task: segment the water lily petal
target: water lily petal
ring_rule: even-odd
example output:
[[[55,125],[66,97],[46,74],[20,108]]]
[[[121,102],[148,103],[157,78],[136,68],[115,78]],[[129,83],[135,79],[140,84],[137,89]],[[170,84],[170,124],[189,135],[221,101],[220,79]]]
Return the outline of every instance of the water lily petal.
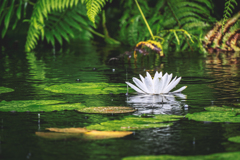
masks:
[[[181,88],[177,90],[172,92],[173,93],[178,93],[182,91],[188,87],[186,86],[185,86],[181,87]]]
[[[162,78],[162,72],[160,72],[159,75],[160,78]]]
[[[170,91],[169,88],[170,86],[171,88],[171,86],[176,80],[177,76],[175,76],[175,78],[166,86],[165,87],[162,92],[163,93],[168,93]]]
[[[165,89],[163,93],[167,93],[173,89],[175,86],[176,88],[176,85],[180,82],[181,78],[180,76],[179,78],[174,81],[175,82],[170,83],[166,90]]]
[[[162,72],[157,73],[159,72],[156,71],[154,76],[153,79],[149,73],[150,72],[146,72],[146,76],[145,78],[141,75],[139,73],[140,79],[133,77],[133,81],[136,85],[136,86],[128,82],[126,82],[128,85],[136,91],[140,93],[156,94],[160,94],[169,93],[172,89],[176,87],[176,85],[180,82],[181,78],[182,77],[177,78],[177,76],[172,80],[171,80],[173,75],[171,74],[165,73],[164,76]],[[175,94],[180,92],[187,88],[185,86],[173,92],[171,92]]]
[[[145,93],[143,91],[138,88],[134,85],[128,82],[125,83],[128,85],[137,92],[141,93]]]
[[[165,84],[167,80],[168,75],[166,72],[163,77],[161,79],[162,83],[161,81],[161,85],[158,91],[158,94],[162,93],[163,89],[165,88]]]
[[[147,88],[144,83],[143,83],[138,79],[134,77],[133,76],[133,81],[136,85],[138,87],[145,92],[149,93],[148,89]]]
[[[143,83],[146,83],[144,81],[144,77],[140,74],[139,75]]]
[[[152,93],[153,95],[153,86],[152,79],[148,77],[145,77],[145,84],[149,91],[149,93]]]
[[[157,94],[159,83],[159,74],[160,73],[156,72],[153,79],[153,93],[156,94]]]
[[[166,86],[168,86],[172,78],[172,74],[169,74],[168,77],[168,79],[166,83]]]
[[[153,82],[153,81],[151,76],[148,71],[147,73],[146,71],[146,76],[150,81],[151,79],[152,84]]]
[[[166,79],[167,79],[165,83],[164,85],[163,83],[162,93],[164,93],[164,91],[168,86],[172,78],[172,74],[169,74]]]

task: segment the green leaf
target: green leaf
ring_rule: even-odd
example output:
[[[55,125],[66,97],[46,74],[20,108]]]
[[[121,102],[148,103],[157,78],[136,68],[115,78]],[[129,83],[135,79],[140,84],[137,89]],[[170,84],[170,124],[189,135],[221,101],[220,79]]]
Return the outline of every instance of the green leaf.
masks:
[[[66,103],[65,101],[49,100],[22,100],[20,101],[1,101],[0,104],[0,111],[5,111],[3,112],[10,111],[24,112],[28,111],[35,112],[43,111],[47,112],[54,111],[71,110],[78,109],[85,107],[83,104],[79,103]]]
[[[74,83],[72,84],[68,83],[64,83],[66,84],[54,85],[49,87],[43,88],[46,90],[50,90],[48,91],[59,93],[78,94],[108,94],[112,93],[113,94],[126,93],[127,89],[125,84],[105,83]]]
[[[88,18],[95,24],[95,19],[96,15],[100,12],[102,7],[105,5],[108,0],[85,0],[87,11]]]
[[[138,156],[126,157],[121,160],[194,160],[192,159],[197,160],[235,160],[240,159],[240,152],[226,152],[224,153],[217,153],[208,155],[204,155],[188,156],[182,156],[176,155],[178,156],[170,155],[150,155],[144,156],[146,155]]]
[[[2,31],[2,37],[3,39],[6,33],[8,28],[3,28]]]
[[[131,116],[127,116],[120,120],[113,120],[105,122],[103,122],[99,124],[91,125],[86,127],[87,129],[92,130],[119,131],[133,130],[137,130],[151,128],[168,127],[174,124],[172,123],[161,123],[164,122],[170,122],[177,121],[183,116],[169,115],[153,115],[155,116],[145,117]]]
[[[21,12],[22,4],[22,0],[20,0],[19,6],[16,12],[16,14],[18,19],[21,19]]]
[[[8,3],[8,0],[4,0],[0,8],[0,15],[1,15],[6,3],[7,1]]]
[[[204,108],[208,111],[203,112],[199,112],[191,114],[187,114],[186,117],[187,118],[190,120],[202,121],[217,122],[225,122],[240,123],[240,117],[236,114],[239,113],[240,113],[240,109],[236,109],[223,107],[208,107]]]
[[[12,3],[6,16],[4,22],[6,30],[8,28],[11,16],[14,5],[15,0],[12,0]],[[3,36],[2,35],[2,37],[3,37]]]
[[[14,90],[15,89],[8,88],[1,86],[0,87],[0,94],[3,93],[13,92]]]

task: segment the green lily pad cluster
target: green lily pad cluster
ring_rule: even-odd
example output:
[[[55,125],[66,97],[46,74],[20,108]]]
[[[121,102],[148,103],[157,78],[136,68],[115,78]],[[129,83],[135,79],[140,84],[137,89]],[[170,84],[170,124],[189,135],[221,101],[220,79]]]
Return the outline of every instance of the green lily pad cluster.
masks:
[[[197,160],[235,160],[240,159],[240,152],[228,152],[226,153],[219,153],[208,155],[190,156],[174,156],[170,155],[152,156],[142,156],[126,157],[122,159],[124,160],[194,160],[192,159]]]
[[[3,93],[13,92],[14,90],[15,89],[8,88],[1,86],[0,87],[0,94]]]
[[[20,101],[1,101],[0,104],[0,111],[11,111],[24,112],[29,111],[33,112],[44,111],[48,112],[49,111],[53,111],[70,110],[79,109],[84,107],[86,106],[80,103],[73,103],[71,104],[64,101],[50,100],[22,100]]]
[[[105,83],[101,82],[103,83],[68,83],[57,85],[53,85],[49,87],[43,88],[46,90],[53,92],[59,93],[78,94],[107,94],[111,93],[113,94],[126,93],[127,91],[126,86],[125,84]]]
[[[240,123],[240,115],[237,113],[240,113],[240,109],[230,108],[225,106],[223,107],[218,107],[214,106],[212,107],[206,107],[204,112],[199,112],[191,114],[186,114],[188,115],[184,116],[190,120],[201,121],[218,122],[225,122]]]
[[[154,117],[147,118],[145,117],[131,116],[127,116],[124,118],[120,120],[114,120],[105,122],[98,124],[87,126],[86,128],[90,130],[97,130],[116,131],[137,130],[142,129],[152,128],[167,127],[172,125],[174,123],[160,123],[163,122],[168,122],[177,121],[183,116],[171,115],[154,115]]]

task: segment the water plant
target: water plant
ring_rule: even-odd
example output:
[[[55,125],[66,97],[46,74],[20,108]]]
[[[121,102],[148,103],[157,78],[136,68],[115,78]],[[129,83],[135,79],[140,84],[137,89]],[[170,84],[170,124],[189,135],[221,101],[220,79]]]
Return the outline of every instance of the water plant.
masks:
[[[119,41],[113,39],[106,33],[106,23],[107,18],[102,13],[102,26],[104,30],[104,34],[100,33],[95,28],[99,28],[100,24],[99,18],[97,15],[101,12],[103,7],[106,6],[107,2],[112,2],[111,0],[67,0],[55,2],[55,0],[44,0],[28,1],[22,0],[18,1],[12,0],[1,0],[0,17],[0,24],[2,28],[2,38],[4,38],[7,32],[11,32],[10,28],[15,31],[19,26],[24,25],[27,29],[28,27],[25,48],[26,52],[34,49],[39,42],[40,39],[45,40],[54,46],[58,43],[62,46],[65,41],[69,42],[73,39],[81,39],[88,42],[95,35],[104,38],[107,43],[114,44],[119,44],[120,41],[126,44],[135,45],[139,42],[144,42],[153,45],[161,51],[159,52],[162,57],[164,49],[174,48],[174,50],[180,50],[193,49],[192,39],[192,35],[199,35],[206,26],[209,26],[209,23],[213,18],[210,13],[213,8],[212,2],[207,0],[202,1],[196,0],[189,2],[185,0],[171,1],[164,0],[156,2],[153,8],[149,1],[148,3],[142,0],[114,2],[115,3],[120,3],[118,5],[124,11],[117,20],[118,22],[119,31],[114,30],[116,37]],[[149,33],[145,32],[147,26]],[[142,16],[144,21],[140,21]],[[152,42],[148,41],[150,38]],[[116,24],[116,21],[112,22]]]
[[[240,33],[240,12],[239,12],[232,17],[227,19],[226,18],[226,17],[222,20],[216,23],[214,27],[205,35],[204,40],[203,42],[204,46],[208,52],[221,51],[229,51],[231,52],[236,51],[240,51],[239,41]]]
[[[141,81],[138,79],[134,77],[133,76],[133,81],[137,86],[137,87],[134,85],[128,82],[126,82],[130,87],[139,93],[150,94],[160,94],[169,93],[172,89],[176,87],[176,85],[180,82],[181,78],[180,76],[179,78],[175,77],[171,82],[172,76],[172,74],[165,73],[163,76],[161,71],[160,73],[156,72],[153,79],[152,79],[150,74],[147,71],[145,79],[142,75],[140,75]],[[188,87],[186,86],[184,86],[179,89],[171,93],[178,93],[182,91]]]
[[[240,118],[239,113],[240,113],[240,109],[232,108],[225,106],[221,107],[213,106],[211,107],[206,107],[205,110],[207,111],[202,112],[188,113],[185,117],[189,119],[190,120],[200,121],[217,122],[227,122],[238,123],[240,122]]]
[[[125,85],[124,85],[120,83],[109,83],[100,82],[96,83],[67,83],[58,85],[54,85],[47,87],[43,88],[46,90],[48,90],[52,92],[60,93],[79,94],[111,94],[109,93],[113,94],[126,93],[126,90]]]
[[[65,101],[49,100],[20,100],[18,101],[1,101],[0,104],[0,111],[4,111],[5,112],[9,111],[16,112],[37,112],[42,111],[46,112],[57,111],[70,110],[79,109],[84,107],[86,106],[80,103],[66,103]]]

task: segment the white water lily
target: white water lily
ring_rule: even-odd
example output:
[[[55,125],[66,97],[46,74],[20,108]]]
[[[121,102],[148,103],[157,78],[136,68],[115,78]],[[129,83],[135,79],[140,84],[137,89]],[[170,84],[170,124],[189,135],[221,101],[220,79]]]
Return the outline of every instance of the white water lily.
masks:
[[[156,72],[153,79],[152,79],[150,74],[147,71],[145,79],[142,75],[139,74],[141,80],[137,79],[138,78],[133,77],[133,81],[136,85],[136,86],[128,82],[125,83],[128,85],[137,92],[139,93],[150,94],[164,94],[169,93],[172,89],[176,87],[176,85],[180,82],[181,78],[182,77],[177,78],[177,75],[171,82],[172,76],[172,74],[165,73],[164,76],[161,71],[160,73]],[[179,89],[175,91],[171,92],[172,93],[178,93],[182,91],[188,87],[186,86],[184,86]]]

